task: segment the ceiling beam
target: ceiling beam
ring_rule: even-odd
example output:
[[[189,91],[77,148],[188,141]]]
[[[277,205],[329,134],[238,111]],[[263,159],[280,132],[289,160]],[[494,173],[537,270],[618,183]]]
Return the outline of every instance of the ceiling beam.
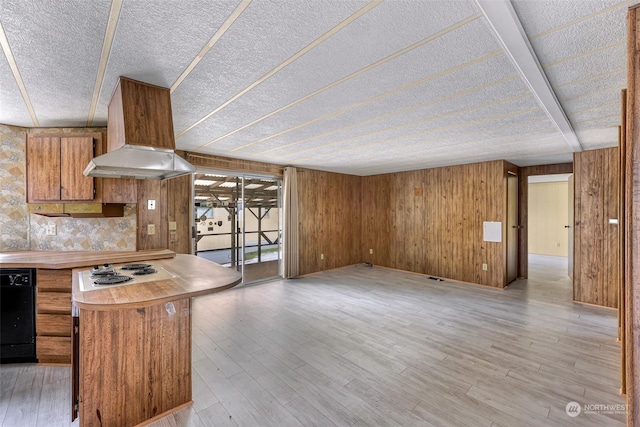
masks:
[[[521,24],[509,0],[475,0],[494,32],[500,43],[543,110],[558,129],[573,152],[584,151],[565,113],[552,88]]]
[[[1,21],[0,22],[0,46],[5,55],[6,59],[11,70],[15,81],[23,98],[26,107],[31,117],[33,123],[36,128],[40,126],[23,80],[14,57]]]
[[[122,5],[122,0],[112,0],[110,11],[105,32],[98,70],[94,86],[94,89],[87,122],[87,126],[92,126],[94,121],[95,113],[105,74],[111,49],[117,26]]]
[[[240,16],[249,5],[252,0],[242,0],[231,15],[227,19],[207,43],[200,51],[192,61],[183,71],[176,81],[172,85],[170,89],[170,93],[173,93],[182,82],[193,70],[196,66],[206,55],[209,51],[218,41]]]

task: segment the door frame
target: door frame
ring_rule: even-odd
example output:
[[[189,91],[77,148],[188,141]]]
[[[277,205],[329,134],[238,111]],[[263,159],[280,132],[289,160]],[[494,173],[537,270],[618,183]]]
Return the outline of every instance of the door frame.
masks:
[[[528,278],[528,230],[525,228],[528,223],[528,177],[538,175],[548,175],[573,173],[573,163],[562,163],[558,164],[520,167],[518,175],[519,181],[518,208],[519,212],[518,217],[518,221],[522,228],[520,229],[518,257],[518,277],[525,279]]]
[[[232,260],[235,260],[236,267],[228,267],[237,269],[242,275],[242,281],[238,286],[250,285],[283,277],[282,242],[282,229],[283,225],[282,214],[282,191],[283,179],[282,177],[258,173],[246,172],[241,172],[230,170],[223,170],[206,167],[197,167],[197,173],[211,174],[229,177],[234,177],[236,180],[236,199],[234,202],[233,213],[228,212],[232,219],[232,229],[231,236],[233,243],[231,244]],[[276,276],[266,277],[246,282],[245,277],[246,241],[245,219],[247,206],[245,202],[245,179],[261,179],[273,181],[278,185],[277,198],[278,226],[278,236],[277,240],[278,250],[278,272]],[[197,255],[196,221],[195,198],[195,182],[192,187],[192,199],[191,203],[192,209],[192,223],[194,247],[193,253]],[[242,228],[238,230],[240,219],[242,217]]]
[[[518,279],[518,259],[520,231],[519,216],[519,178],[517,173],[508,171],[506,183],[507,202],[506,211],[506,226],[505,245],[506,247],[505,286]],[[514,191],[515,203],[515,218],[511,219],[512,212],[510,211],[512,204],[512,191]],[[511,263],[514,262],[512,258],[516,258],[515,259],[514,271],[511,271]],[[515,252],[512,248],[512,239],[515,240]],[[515,179],[515,187],[510,187]]]

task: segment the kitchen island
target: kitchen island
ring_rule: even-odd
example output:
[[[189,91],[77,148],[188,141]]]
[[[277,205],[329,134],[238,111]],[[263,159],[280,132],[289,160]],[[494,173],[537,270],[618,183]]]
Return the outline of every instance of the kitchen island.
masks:
[[[227,289],[241,282],[241,275],[237,272],[195,256],[178,254],[173,258],[152,261],[154,265],[173,273],[174,278],[82,292],[79,285],[82,269],[73,269],[72,290],[75,321],[78,326],[74,331],[74,382],[77,387],[77,399],[81,426],[132,426],[180,408],[191,402],[191,298]]]

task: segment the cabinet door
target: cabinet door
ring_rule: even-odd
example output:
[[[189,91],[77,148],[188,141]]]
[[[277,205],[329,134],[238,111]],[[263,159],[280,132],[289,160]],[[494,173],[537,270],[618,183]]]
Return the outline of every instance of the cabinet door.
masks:
[[[62,137],[60,140],[60,180],[61,184],[60,195],[60,200],[93,200],[94,196],[94,178],[84,176],[82,172],[93,158],[94,146],[92,137]]]
[[[135,179],[107,178],[102,178],[102,203],[128,203],[133,204],[137,203],[137,183]]]
[[[55,201],[60,200],[60,138],[54,137],[32,137],[30,136],[27,141],[27,199],[29,202],[38,201]]]

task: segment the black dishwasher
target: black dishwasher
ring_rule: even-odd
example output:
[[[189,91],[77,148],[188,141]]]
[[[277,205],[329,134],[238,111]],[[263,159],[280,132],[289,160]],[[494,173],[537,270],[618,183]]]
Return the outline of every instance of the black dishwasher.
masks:
[[[15,269],[1,268],[0,273],[0,363],[36,362],[35,341],[35,300],[36,270],[25,268]]]

